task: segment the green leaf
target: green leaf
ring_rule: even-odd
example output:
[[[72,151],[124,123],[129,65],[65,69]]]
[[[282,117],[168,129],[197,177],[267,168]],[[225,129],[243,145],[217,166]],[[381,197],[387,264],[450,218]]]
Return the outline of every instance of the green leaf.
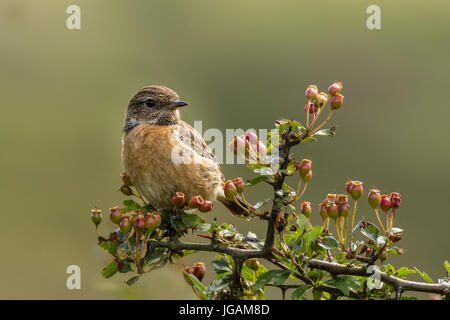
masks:
[[[361,233],[370,239],[376,242],[379,235],[379,229],[374,225],[372,224],[365,227],[366,228],[361,228]]]
[[[268,198],[264,200],[256,203],[254,206],[255,209],[258,209],[265,205],[267,202],[271,200],[271,198]]]
[[[450,263],[446,260],[444,263],[445,268],[448,274],[449,272],[450,274]]]
[[[291,299],[294,300],[299,300],[304,294],[308,288],[308,285],[301,285],[292,292]]]
[[[181,216],[181,218],[183,223],[186,227],[190,228],[194,228],[198,225],[204,222],[204,220],[199,216],[195,214],[186,214],[186,213]]]
[[[417,272],[414,270],[410,269],[406,267],[402,267],[396,271],[394,275],[400,278],[404,278],[405,277],[409,274],[414,274]]]
[[[323,247],[323,248],[328,250],[337,248],[339,247],[339,243],[334,237],[330,236],[326,236],[322,238],[322,243],[319,243],[319,246]]]
[[[134,276],[132,277],[126,281],[124,282],[129,286],[130,286],[137,282],[139,280],[140,276]]]
[[[221,259],[219,260],[214,260],[212,263],[213,267],[215,268],[214,271],[216,273],[232,272],[230,265],[225,261]]]
[[[379,247],[385,246],[384,245],[386,241],[386,240],[385,236],[380,235],[379,237],[378,235],[376,242]]]
[[[313,135],[316,136],[334,136],[335,134],[335,129],[333,128],[329,128],[331,129],[323,129],[318,131]]]
[[[384,271],[389,275],[394,275],[395,271],[395,269],[392,265],[388,264],[386,266],[385,264]]]
[[[297,224],[300,228],[302,230],[311,230],[311,226],[305,215],[301,214],[297,216]]]
[[[199,225],[197,229],[198,232],[209,232],[210,228],[211,228],[211,224],[207,223],[203,223]]]
[[[113,276],[118,270],[118,266],[116,262],[114,261],[113,261],[104,268],[101,273],[104,278],[109,278]]]
[[[393,234],[397,234],[403,232],[404,230],[400,228],[393,227],[391,231]]]
[[[360,284],[359,280],[352,276],[346,275],[339,275],[334,278],[326,282],[327,283],[332,286],[335,287],[341,291],[344,295],[348,296],[351,290],[353,290],[359,288]]]
[[[132,271],[131,265],[128,261],[124,260],[121,260],[118,265],[118,271],[121,273],[126,273]]]
[[[323,293],[323,291],[317,290],[313,290],[313,299],[316,300],[321,300]]]
[[[128,199],[123,201],[124,208],[121,208],[121,212],[124,213],[125,213],[136,210],[141,208],[141,205],[133,200],[132,199]]]
[[[202,300],[209,300],[208,296],[207,295],[207,291],[204,285],[193,275],[184,271],[183,271],[186,276],[190,279],[197,293]]]
[[[253,286],[254,289],[257,290],[261,288],[269,282],[273,280],[273,284],[275,285],[279,285],[283,283],[289,276],[291,272],[290,270],[271,270],[264,273],[259,276],[257,281]]]
[[[271,176],[265,175],[261,175],[254,178],[247,180],[247,186],[253,186],[260,183],[261,182],[271,180]]]
[[[427,275],[427,273],[421,271],[416,267],[414,267],[415,271],[422,277],[422,279],[429,283],[434,283],[432,279]]]

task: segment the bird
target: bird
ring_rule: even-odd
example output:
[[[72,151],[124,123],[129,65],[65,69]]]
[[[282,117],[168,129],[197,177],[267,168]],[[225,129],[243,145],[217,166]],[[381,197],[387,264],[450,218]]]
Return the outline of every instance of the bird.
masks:
[[[159,85],[150,85],[142,88],[132,95],[128,103],[123,127],[122,150],[122,161],[125,172],[133,184],[148,202],[156,209],[169,209],[173,208],[172,199],[175,192],[181,192],[185,194],[187,199],[199,195],[206,200],[212,201],[219,200],[234,216],[248,216],[252,206],[238,196],[233,202],[225,197],[223,189],[225,178],[213,153],[204,140],[200,133],[181,119],[179,109],[188,106],[187,102],[181,100],[178,94],[173,90],[167,87]]]

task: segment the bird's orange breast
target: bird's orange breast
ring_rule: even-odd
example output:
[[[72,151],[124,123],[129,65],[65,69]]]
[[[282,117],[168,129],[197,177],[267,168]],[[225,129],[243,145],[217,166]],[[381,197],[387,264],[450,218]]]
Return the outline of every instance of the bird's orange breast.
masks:
[[[189,163],[180,163],[173,160],[173,148],[187,147],[174,137],[174,131],[178,130],[178,125],[164,126],[146,124],[135,127],[122,139],[122,159],[124,168],[133,183],[150,203],[157,208],[171,208],[171,199],[174,192],[179,191],[185,193],[187,197],[200,194],[206,199],[214,200],[222,182],[222,176],[217,164],[209,160],[193,161]]]

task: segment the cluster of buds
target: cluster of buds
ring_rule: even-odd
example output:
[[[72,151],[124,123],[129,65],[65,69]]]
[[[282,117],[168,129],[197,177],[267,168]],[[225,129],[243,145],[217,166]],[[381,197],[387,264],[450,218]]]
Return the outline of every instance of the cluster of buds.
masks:
[[[249,130],[243,135],[235,137],[233,141],[230,142],[229,147],[230,151],[236,155],[243,157],[247,161],[251,163],[256,163],[260,162],[266,158],[267,149],[264,143],[260,141],[258,137],[254,131]]]
[[[136,210],[125,214],[121,212],[120,208],[117,206],[109,209],[109,218],[113,223],[118,225],[122,233],[126,235],[130,233],[133,227],[136,232],[141,234],[146,233],[150,234],[161,225],[161,217],[158,212],[145,212],[140,210]]]
[[[303,159],[301,163],[295,162],[294,163],[295,168],[298,170],[301,177],[302,181],[306,183],[310,181],[312,178],[312,171],[311,169],[312,165],[312,161],[307,159]]]
[[[398,192],[393,192],[389,195],[385,194],[381,196],[380,190],[375,189],[371,189],[368,195],[368,200],[369,204],[374,210],[376,214],[380,224],[386,234],[386,235],[390,236],[390,232],[392,228],[394,223],[396,210],[399,209],[400,204],[401,200],[401,196]],[[378,207],[385,212],[387,222],[386,223],[386,230],[383,226],[377,212]],[[391,216],[389,216],[389,212],[392,210]]]
[[[200,195],[196,195],[191,197],[187,203],[186,202],[186,197],[184,193],[180,192],[175,192],[172,198],[172,202],[175,208],[197,209],[201,212],[208,212],[212,210],[214,205],[212,201],[206,200]]]
[[[306,97],[308,101],[305,106],[305,110],[312,114],[316,116],[326,103],[330,101],[330,106],[333,111],[341,107],[343,103],[344,96],[340,94],[343,87],[341,83],[336,80],[328,89],[328,94],[324,92],[320,91],[316,85],[309,85],[305,93]]]
[[[197,262],[191,267],[186,267],[184,268],[184,272],[188,273],[194,276],[200,281],[202,281],[206,273],[206,270],[205,263],[201,262]],[[192,285],[192,284],[189,278],[184,274],[184,277],[188,284]]]
[[[134,195],[134,194],[131,188],[133,185],[126,172],[122,172],[121,176],[122,180],[122,183],[119,189],[124,195],[129,196]]]
[[[236,194],[242,194],[247,186],[241,177],[239,177],[234,179],[232,180],[234,181],[228,180],[224,183],[223,188],[224,194],[227,199],[231,201],[235,201],[235,198]]]

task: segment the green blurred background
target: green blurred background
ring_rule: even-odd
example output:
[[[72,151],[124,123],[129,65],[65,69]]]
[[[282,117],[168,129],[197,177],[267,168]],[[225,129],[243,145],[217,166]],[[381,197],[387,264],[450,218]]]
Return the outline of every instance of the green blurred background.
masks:
[[[105,281],[99,272],[109,259],[97,245],[95,231],[90,219],[90,208],[97,206],[105,211],[124,199],[117,190],[121,171],[121,127],[128,98],[138,89],[148,84],[163,84],[176,90],[191,105],[182,113],[186,122],[203,119],[203,128],[271,128],[274,120],[282,116],[303,120],[304,90],[312,82],[325,90],[334,79],[344,83],[345,104],[331,120],[337,129],[337,136],[301,146],[296,157],[313,160],[314,177],[305,197],[316,206],[329,191],[342,192],[348,178],[363,180],[366,190],[376,186],[384,192],[398,191],[404,196],[396,224],[406,230],[401,245],[407,253],[390,261],[395,267],[406,265],[427,271],[434,280],[444,275],[443,261],[448,258],[450,215],[447,206],[450,155],[448,137],[450,111],[447,98],[450,70],[450,1],[415,1],[208,1],[204,0],[178,1],[64,1],[0,0],[0,142],[3,149],[0,158],[0,175],[2,262],[0,266],[0,298],[88,299],[99,298],[189,299],[195,297],[183,280],[179,266],[172,266],[147,275],[133,287],[127,288],[119,275]],[[230,217],[219,204],[211,217],[237,224],[244,233],[251,230],[261,237],[265,235],[264,223],[243,221]],[[81,266],[82,290],[66,289],[66,267],[73,264]],[[366,9],[371,3],[381,6],[382,30],[368,30]],[[66,7],[75,3],[81,7],[81,30],[68,30]],[[241,165],[223,165],[226,177],[253,175]],[[270,190],[262,186],[248,194],[251,201],[262,199]],[[368,206],[363,201],[359,213],[374,220]],[[200,254],[198,258],[210,264],[213,254]],[[280,298],[279,292],[268,290],[268,298]],[[106,218],[102,226],[105,233],[112,226]],[[316,210],[311,220],[320,223]],[[194,257],[181,262],[190,265]]]

